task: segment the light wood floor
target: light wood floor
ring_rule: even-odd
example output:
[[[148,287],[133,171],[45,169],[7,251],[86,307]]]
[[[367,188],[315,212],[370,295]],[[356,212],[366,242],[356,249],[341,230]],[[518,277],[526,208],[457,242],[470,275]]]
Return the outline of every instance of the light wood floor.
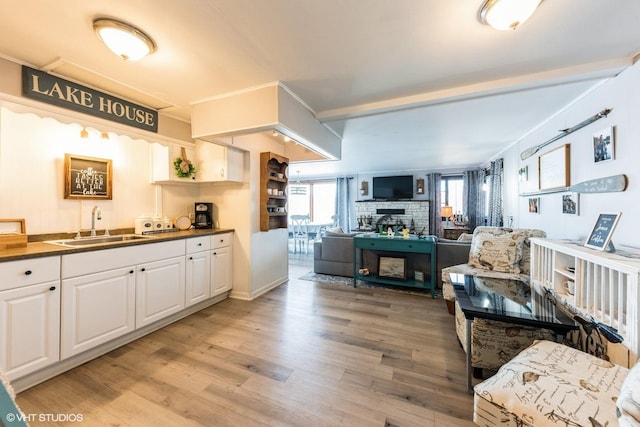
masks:
[[[291,265],[290,282],[251,302],[228,299],[143,338],[21,393],[16,400],[26,414],[82,414],[83,422],[68,425],[107,426],[336,426],[472,426],[472,397],[466,392],[464,355],[455,337],[454,320],[447,312],[443,300],[391,291],[323,284],[294,279],[310,270],[305,263]],[[46,425],[35,420],[33,426]]]

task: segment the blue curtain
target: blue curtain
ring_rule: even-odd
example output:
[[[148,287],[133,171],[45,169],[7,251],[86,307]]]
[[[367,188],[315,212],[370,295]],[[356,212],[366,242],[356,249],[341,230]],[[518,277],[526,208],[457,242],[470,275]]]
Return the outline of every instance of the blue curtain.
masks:
[[[488,221],[488,225],[493,226],[503,226],[503,182],[504,176],[503,163],[503,159],[498,159],[491,162],[488,179],[489,199]]]
[[[441,204],[441,173],[431,173],[426,175],[427,179],[429,204],[429,235],[442,236],[443,234],[443,225],[440,214]],[[422,230],[417,230],[415,231],[419,232]]]
[[[351,178],[341,177],[336,179],[336,225],[342,228],[346,233],[351,231],[352,206],[350,191],[350,182]]]
[[[484,170],[478,169],[465,171],[463,174],[463,209],[464,213],[469,219],[468,227],[473,230],[478,226],[484,224],[485,210],[485,193],[482,189],[482,185],[484,181]]]

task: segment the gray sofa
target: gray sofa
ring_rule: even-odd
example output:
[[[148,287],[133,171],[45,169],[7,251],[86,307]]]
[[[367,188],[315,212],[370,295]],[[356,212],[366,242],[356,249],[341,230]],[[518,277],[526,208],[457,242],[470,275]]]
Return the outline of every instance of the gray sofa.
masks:
[[[436,253],[437,275],[437,284],[438,288],[442,289],[442,269],[448,267],[460,264],[464,264],[468,261],[471,244],[471,240],[464,241],[441,239],[439,238],[437,242]]]
[[[353,234],[345,234],[344,236],[328,235],[323,236],[321,241],[314,241],[314,272],[317,273],[353,277]]]
[[[317,273],[353,277],[353,234],[338,235],[331,233],[329,235],[325,235],[321,241],[314,242],[314,272]],[[443,268],[468,262],[470,246],[471,241],[459,241],[442,239],[438,239],[436,250],[436,260],[437,270],[436,274],[438,287],[442,289],[441,271]],[[365,264],[372,261],[365,255]]]

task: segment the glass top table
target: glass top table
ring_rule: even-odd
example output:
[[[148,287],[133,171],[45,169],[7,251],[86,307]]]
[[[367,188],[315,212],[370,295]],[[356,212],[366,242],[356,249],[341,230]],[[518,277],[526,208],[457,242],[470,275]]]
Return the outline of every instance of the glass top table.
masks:
[[[571,317],[561,310],[557,309],[554,299],[532,290],[529,284],[518,280],[487,277],[450,273],[451,282],[453,286],[457,301],[466,319],[467,377],[467,384],[470,391],[472,390],[471,341],[471,324],[474,318],[481,318],[552,330],[556,335],[561,336],[572,330],[578,329],[578,325]]]

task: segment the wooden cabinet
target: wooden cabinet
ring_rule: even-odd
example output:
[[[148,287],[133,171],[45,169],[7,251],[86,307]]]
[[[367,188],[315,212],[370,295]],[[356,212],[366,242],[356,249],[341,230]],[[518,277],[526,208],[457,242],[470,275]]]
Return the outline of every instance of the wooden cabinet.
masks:
[[[135,330],[135,266],[131,266],[108,271],[62,280],[62,310],[61,355],[62,359],[75,355],[127,333]]]
[[[137,266],[136,279],[136,329],[149,324],[182,310],[185,306],[185,260],[183,256],[146,263]]]
[[[212,241],[211,262],[211,288],[210,293],[212,297],[219,295],[232,289],[232,233],[225,233],[211,236]]]
[[[453,240],[457,240],[461,234],[468,233],[470,233],[470,229],[465,227],[453,227],[449,228],[444,228],[443,231],[443,237],[444,239]]]
[[[197,161],[196,165],[199,182],[216,182],[223,181],[244,182],[244,152],[238,149],[205,141],[196,140],[196,155]]]
[[[0,366],[11,379],[21,377],[57,362],[59,358],[60,312],[60,257],[45,257],[41,258],[9,262],[0,264],[0,275],[3,279],[0,288]]]
[[[261,176],[260,193],[260,231],[266,231],[278,228],[287,228],[287,170],[289,159],[270,152],[264,152],[260,154],[260,172]]]
[[[211,271],[211,236],[203,236],[201,237],[190,238],[186,240],[186,282],[185,305],[189,306],[206,299],[210,297]]]

